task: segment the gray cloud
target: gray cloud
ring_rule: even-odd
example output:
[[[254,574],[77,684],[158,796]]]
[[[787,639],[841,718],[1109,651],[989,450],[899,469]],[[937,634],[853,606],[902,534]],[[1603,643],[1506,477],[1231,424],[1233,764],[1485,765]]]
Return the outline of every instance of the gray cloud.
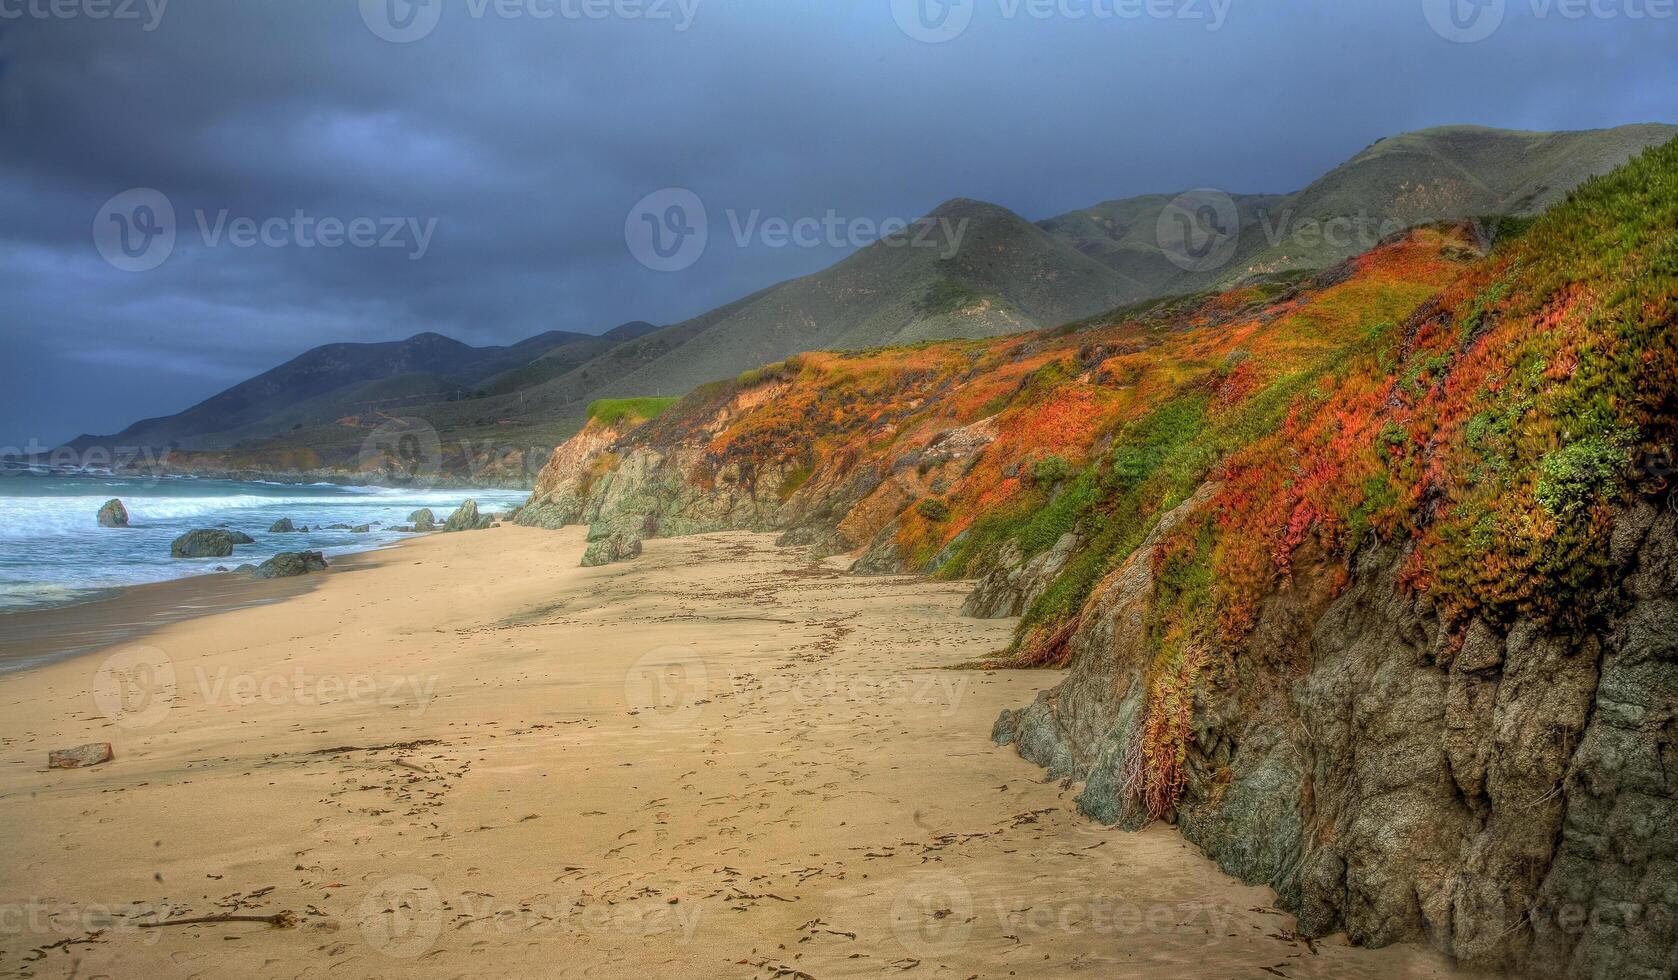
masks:
[[[0,16],[0,348],[10,368],[0,402],[0,445],[117,429],[138,417],[174,411],[320,342],[393,339],[432,329],[475,343],[509,342],[551,328],[598,331],[635,318],[669,323],[843,257],[841,248],[736,248],[724,235],[692,269],[661,275],[636,264],[622,241],[624,214],[645,193],[668,186],[692,187],[710,207],[785,216],[915,217],[954,195],[997,201],[1035,220],[1112,197],[1206,185],[1245,191],[1291,191],[1385,134],[1453,121],[1550,130],[1671,119],[1678,80],[1672,22],[1535,16],[1531,0],[1511,0],[1503,28],[1480,44],[1453,44],[1429,29],[1418,0],[1371,4],[1234,0],[1219,31],[1200,21],[1004,17],[1005,0],[976,0],[972,26],[948,43],[921,44],[897,29],[890,0],[701,0],[688,31],[657,20],[472,17],[475,0],[447,0],[435,31],[413,44],[389,44],[369,30],[356,3],[327,0],[169,0],[154,31],[137,21]],[[400,249],[206,246],[195,229],[194,212],[233,218],[312,217],[436,220],[435,238],[419,262]],[[177,208],[182,239],[166,264],[148,273],[123,273],[102,262],[91,241],[94,216],[109,197],[134,187],[157,187]],[[30,0],[0,0],[0,15],[27,9]]]

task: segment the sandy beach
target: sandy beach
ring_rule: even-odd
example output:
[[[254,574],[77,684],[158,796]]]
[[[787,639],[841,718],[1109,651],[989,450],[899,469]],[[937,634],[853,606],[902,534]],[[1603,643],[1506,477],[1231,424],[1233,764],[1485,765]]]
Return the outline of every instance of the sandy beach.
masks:
[[[0,974],[37,977],[708,976],[829,978],[838,976],[1435,977],[1457,975],[1439,955],[1414,945],[1371,950],[1298,937],[1270,891],[1232,880],[1165,825],[1134,834],[1101,827],[1074,811],[1075,792],[987,739],[993,719],[1056,681],[1052,672],[946,670],[1001,648],[1013,623],[959,618],[966,584],[848,576],[766,536],[737,533],[650,542],[640,561],[598,569],[578,568],[583,533],[506,528],[420,539],[362,557],[281,600],[162,625],[126,643],[0,678]],[[48,750],[108,740],[116,759],[91,769],[48,770]],[[257,920],[150,926],[221,915],[278,917],[278,927]]]

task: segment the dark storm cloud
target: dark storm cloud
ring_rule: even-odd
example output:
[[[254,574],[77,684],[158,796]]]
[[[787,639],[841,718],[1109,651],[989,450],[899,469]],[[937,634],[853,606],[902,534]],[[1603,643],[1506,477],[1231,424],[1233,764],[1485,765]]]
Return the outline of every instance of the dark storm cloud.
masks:
[[[1384,134],[1453,121],[1550,130],[1671,119],[1678,86],[1671,18],[1569,18],[1539,0],[1509,0],[1501,29],[1480,43],[1454,43],[1428,27],[1421,0],[1370,3],[1195,0],[1223,19],[1097,17],[1125,0],[1060,0],[1046,8],[1010,0],[973,0],[971,25],[945,43],[920,43],[899,30],[891,0],[699,0],[687,31],[630,0],[447,0],[434,31],[413,43],[389,43],[370,30],[358,3],[338,0],[169,0],[154,25],[142,0],[135,19],[86,17],[98,0],[0,0],[0,350],[8,367],[0,407],[0,445],[114,430],[143,415],[171,412],[323,341],[393,339],[432,329],[475,343],[509,342],[551,328],[599,331],[633,318],[669,323],[840,258],[847,248],[735,248],[723,210],[772,216],[915,217],[954,195],[994,200],[1034,220],[1113,197],[1207,185],[1245,191],[1291,191]],[[645,193],[670,186],[694,189],[713,212],[713,244],[694,267],[656,274],[634,261],[623,240],[625,214]],[[179,242],[166,262],[149,272],[118,271],[96,252],[91,228],[102,203],[131,187],[159,189],[178,212]],[[392,248],[305,248],[289,223],[301,212],[305,221],[367,219],[435,230],[421,255],[412,234]],[[281,247],[207,244],[197,226],[204,221],[285,219]],[[583,11],[591,1],[634,16],[529,17],[530,10]],[[1623,11],[1661,0],[1597,0]]]

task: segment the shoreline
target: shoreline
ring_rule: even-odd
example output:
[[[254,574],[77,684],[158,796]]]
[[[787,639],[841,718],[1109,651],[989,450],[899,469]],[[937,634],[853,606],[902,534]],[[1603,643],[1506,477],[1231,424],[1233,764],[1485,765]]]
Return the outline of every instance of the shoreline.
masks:
[[[315,589],[327,575],[358,570],[375,564],[367,559],[384,552],[397,550],[426,534],[328,558],[331,572],[267,580],[232,571],[206,571],[165,581],[108,587],[105,594],[63,604],[0,612],[0,677],[68,661],[144,637],[157,630],[176,623],[284,601]]]
[[[0,908],[28,910],[19,929],[0,931],[0,973],[36,975],[413,975],[851,976],[912,970],[931,975],[1255,975],[1267,967],[1297,978],[1446,978],[1466,975],[1425,947],[1357,948],[1341,937],[1303,941],[1269,889],[1236,882],[1163,824],[1133,834],[1094,823],[1076,812],[1076,792],[988,738],[997,711],[1027,703],[1060,672],[959,669],[1007,641],[1013,622],[959,617],[968,584],[849,575],[767,535],[733,532],[649,541],[637,561],[581,569],[585,531],[505,527],[468,534],[433,535],[367,556],[350,574],[315,575],[298,594],[160,625],[95,665],[85,656],[0,676],[0,824],[14,844],[0,853]],[[115,759],[89,769],[46,769],[48,750],[108,740]],[[224,914],[291,916],[288,929],[242,922],[141,930],[140,925]]]
[[[445,477],[428,480],[422,485],[366,482],[347,472],[327,471],[313,473],[302,471],[224,470],[102,471],[73,468],[58,468],[45,464],[28,463],[18,458],[0,458],[0,478],[27,477],[45,477],[69,479],[123,479],[158,482],[219,480],[231,482],[265,483],[280,486],[325,486],[417,491],[479,491],[532,493],[534,488],[517,483],[474,482]]]
[[[60,609],[94,610],[139,589],[215,577],[244,564],[257,564],[279,552],[321,551],[333,563],[381,550],[430,532],[412,530],[407,515],[424,507],[437,516],[438,528],[466,500],[477,500],[489,516],[515,510],[528,500],[528,491],[476,488],[470,491],[371,484],[223,480],[186,477],[132,479],[82,473],[21,476],[0,480],[0,509],[8,520],[2,537],[9,549],[0,564],[0,658],[0,671],[9,670],[11,630],[25,628],[37,615]],[[170,557],[170,541],[199,527],[230,528],[255,538],[226,557],[183,560]],[[121,529],[97,528],[92,515],[109,498],[124,502],[131,522]],[[294,520],[303,535],[276,535],[269,526],[281,518]],[[227,589],[199,584],[184,595],[214,595]],[[173,593],[163,590],[153,600],[174,605]]]

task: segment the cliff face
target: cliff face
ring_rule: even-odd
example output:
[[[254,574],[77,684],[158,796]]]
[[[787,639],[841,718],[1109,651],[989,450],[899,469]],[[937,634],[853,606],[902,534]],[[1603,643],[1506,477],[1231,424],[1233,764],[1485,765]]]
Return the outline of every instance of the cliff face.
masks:
[[[1426,939],[1462,960],[1539,975],[1664,977],[1678,960],[1678,843],[1671,834],[1678,811],[1678,510],[1663,508],[1642,504],[1618,516],[1609,543],[1616,610],[1586,631],[1561,630],[1527,617],[1501,629],[1475,618],[1456,643],[1429,602],[1400,587],[1401,554],[1391,547],[1371,547],[1355,559],[1349,588],[1334,591],[1335,569],[1315,560],[1299,563],[1264,607],[1233,668],[1198,692],[1190,715],[1180,798],[1167,816],[1233,875],[1270,884],[1310,935],[1343,931],[1360,944]],[[1151,819],[1141,795],[1153,650],[1146,628],[1157,588],[1145,549],[1101,583],[1073,639],[1069,677],[1026,708],[1003,713],[992,735],[1058,777],[1084,782],[1079,807],[1095,819],[1138,827]],[[1216,496],[1210,486],[1161,524],[1161,534]]]
[[[809,354],[697,392],[646,426],[585,434],[556,454],[521,521],[591,524],[602,561],[634,554],[642,536],[732,528],[783,531],[783,541],[856,556],[854,568],[978,579],[967,614],[1021,617],[1009,660],[1069,667],[1065,682],[998,720],[994,736],[1058,776],[1083,782],[1079,805],[1095,819],[1132,826],[1168,819],[1234,874],[1271,884],[1305,929],[1376,945],[1422,937],[1465,961],[1548,976],[1669,976],[1678,956],[1678,850],[1669,833],[1678,820],[1678,515],[1672,491],[1678,396],[1678,142],[1581,191],[1487,255],[1463,228],[1419,228],[1325,274],[1161,304],[1042,334],[847,354]]]
[[[1191,492],[1245,427],[1271,427],[1303,380],[1319,373],[1351,343],[1391,324],[1462,272],[1477,253],[1466,229],[1428,229],[1405,235],[1326,274],[1146,307],[1070,329],[991,340],[960,341],[851,353],[811,353],[699,390],[652,422],[636,427],[590,427],[554,452],[521,519],[530,524],[656,525],[664,535],[734,527],[787,532],[787,539],[832,553],[860,551],[859,571],[911,570],[957,577],[1009,572],[1015,563],[1035,562],[1039,592],[1076,551],[1077,535],[1050,558],[1040,558],[1080,522],[1091,523],[1100,457],[1116,441],[1140,446],[1123,519],[1105,522],[1131,534]],[[1005,608],[1023,604],[1023,595],[996,597]]]

